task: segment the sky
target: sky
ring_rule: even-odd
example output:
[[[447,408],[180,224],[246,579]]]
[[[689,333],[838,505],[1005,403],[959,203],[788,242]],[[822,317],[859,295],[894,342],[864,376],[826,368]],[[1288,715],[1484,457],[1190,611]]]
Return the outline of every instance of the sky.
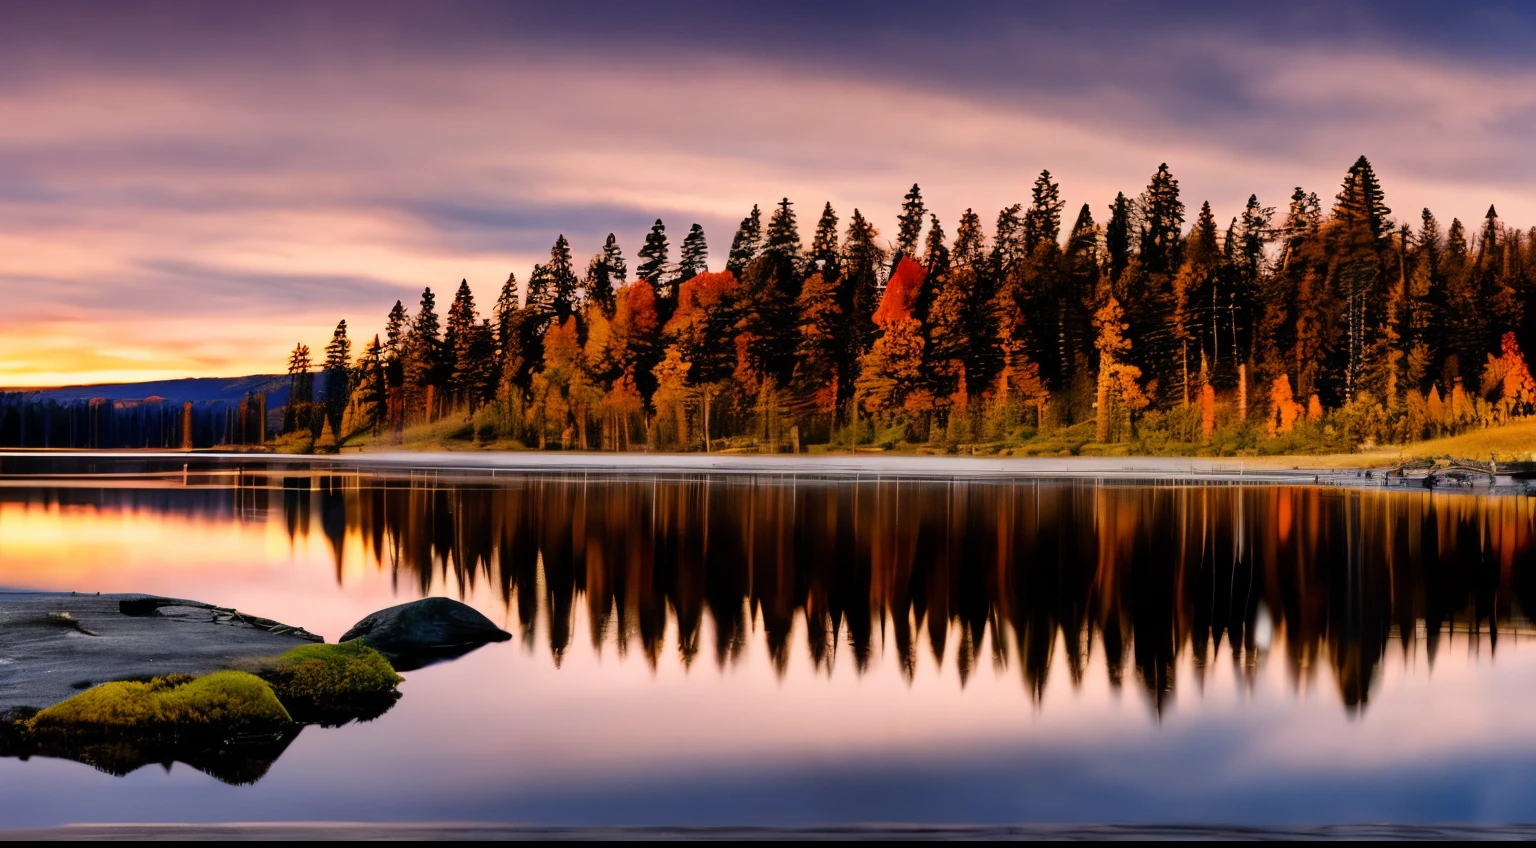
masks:
[[[1421,207],[1476,223],[1493,203],[1507,224],[1536,225],[1536,161],[1527,144],[1536,128],[1536,9],[1516,3],[1073,3],[776,3],[770,8],[703,3],[355,2],[0,2],[0,386],[38,386],[281,372],[295,342],[321,349],[343,317],[357,340],[373,335],[396,298],[413,309],[426,285],[446,301],[465,278],[485,311],[511,272],[523,281],[559,233],[569,236],[581,266],[612,231],[631,260],[655,218],[666,221],[674,249],[691,223],[704,225],[716,269],[746,211],[790,198],[807,237],[826,201],[845,219],[857,207],[890,239],[903,195],[915,181],[951,236],[959,213],[971,206],[990,224],[1000,207],[1024,201],[1042,168],[1060,182],[1070,218],[1086,202],[1101,223],[1116,192],[1138,194],[1161,162],[1169,164],[1191,213],[1206,199],[1223,223],[1253,195],[1282,211],[1296,185],[1330,199],[1356,156],[1371,158],[1398,219],[1417,223]]]

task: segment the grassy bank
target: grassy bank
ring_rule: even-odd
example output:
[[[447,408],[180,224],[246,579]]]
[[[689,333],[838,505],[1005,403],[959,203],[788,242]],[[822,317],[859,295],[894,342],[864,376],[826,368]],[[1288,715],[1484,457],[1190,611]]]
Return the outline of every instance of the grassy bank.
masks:
[[[858,440],[804,446],[803,454],[842,456],[884,453],[909,456],[1052,457],[1176,457],[1240,459],[1256,468],[1359,468],[1395,465],[1407,460],[1452,457],[1485,461],[1492,457],[1501,462],[1536,460],[1536,423],[1535,419],[1479,429],[1449,437],[1398,445],[1374,445],[1347,451],[1339,438],[1325,432],[1289,434],[1276,439],[1238,431],[1219,432],[1209,445],[1155,437],[1115,443],[1095,443],[1092,421],[1057,429],[1045,434],[1026,429],[999,440],[955,443],[906,441],[900,428],[870,433]],[[387,451],[526,451],[532,448],[512,439],[499,438],[463,419],[453,418],[411,427],[398,434],[353,433],[338,444],[328,437],[318,442],[296,435],[280,437],[273,447],[283,453],[341,453]],[[725,455],[754,455],[769,452],[753,438],[716,439],[713,453]]]

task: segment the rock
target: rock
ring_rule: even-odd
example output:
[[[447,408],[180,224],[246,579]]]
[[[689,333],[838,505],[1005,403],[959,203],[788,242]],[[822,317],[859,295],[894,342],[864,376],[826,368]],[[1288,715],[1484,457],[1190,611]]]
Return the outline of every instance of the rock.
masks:
[[[358,639],[383,654],[397,670],[405,671],[419,668],[437,661],[457,657],[488,643],[508,640],[512,636],[477,611],[465,604],[448,598],[433,597],[380,610],[362,619],[341,637],[342,642]]]
[[[304,631],[198,602],[141,595],[20,592],[0,592],[0,717],[17,709],[45,709],[97,684],[123,680],[146,680],[171,674],[201,675],[219,671],[239,659],[273,656],[320,639]]]

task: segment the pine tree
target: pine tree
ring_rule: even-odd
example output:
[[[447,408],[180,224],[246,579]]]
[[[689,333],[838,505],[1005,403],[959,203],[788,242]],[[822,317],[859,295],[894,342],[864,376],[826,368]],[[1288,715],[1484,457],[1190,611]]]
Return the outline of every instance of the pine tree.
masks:
[[[440,331],[441,327],[435,308],[435,295],[429,287],[424,289],[419,310],[406,339],[403,365],[406,414],[419,420],[431,420],[436,414],[432,403],[442,360]]]
[[[991,269],[999,281],[1005,280],[1012,273],[1027,254],[1023,240],[1023,224],[1020,214],[1022,210],[1022,204],[1014,204],[1001,210],[997,219],[991,256]]]
[[[831,204],[827,202],[817,225],[810,250],[806,274],[820,273],[826,281],[834,281],[839,273],[838,219]]]
[[[1105,230],[1105,244],[1107,271],[1111,281],[1117,284],[1131,259],[1131,204],[1123,193],[1117,193],[1114,203],[1110,207],[1110,217]]]
[[[327,346],[323,374],[324,382],[322,404],[325,416],[339,445],[342,437],[342,419],[352,392],[350,360],[351,343],[348,337],[346,322],[343,318],[333,332],[333,338]]]
[[[930,215],[930,223],[925,245],[922,264],[931,278],[948,272],[950,263],[950,254],[945,242],[946,237],[939,220],[936,215]]]
[[[918,184],[914,183],[904,199],[901,214],[898,219],[897,258],[915,256],[920,238],[926,212]]]
[[[283,432],[291,432],[299,428],[309,426],[308,417],[310,408],[313,403],[313,379],[310,369],[312,367],[309,347],[302,343],[298,343],[288,359],[289,391],[288,402],[285,406],[282,426]]]
[[[708,270],[707,265],[708,250],[703,228],[697,223],[693,223],[681,246],[680,257],[678,266],[677,283],[679,285]]]
[[[637,279],[646,281],[659,296],[666,296],[669,292],[669,282],[667,278],[669,259],[669,247],[663,222],[658,217],[647,235],[644,244],[637,256],[642,260],[637,269]]]
[[[1060,237],[1061,215],[1065,205],[1059,196],[1059,186],[1051,181],[1049,170],[1043,170],[1035,182],[1032,191],[1031,204],[1023,219],[1023,248],[1026,254],[1033,255],[1038,248],[1045,244],[1056,245]]]
[[[728,258],[726,270],[739,280],[743,279],[747,266],[755,259],[760,248],[761,238],[761,217],[759,207],[754,205],[750,214],[743,219],[733,239]]]
[[[746,307],[744,328],[749,338],[747,350],[752,367],[761,378],[777,385],[787,384],[793,376],[795,347],[795,303],[800,287],[799,275],[802,265],[800,238],[791,202],[784,198],[771,217],[762,253],[749,267],[745,284]]]
[[[353,396],[356,412],[352,429],[378,433],[388,419],[389,395],[386,379],[383,351],[379,336],[375,335],[366,345],[354,369],[352,382],[355,386]]]
[[[473,296],[467,281],[462,281],[449,311],[444,338],[445,358],[449,365],[444,383],[452,395],[452,402],[474,408],[481,382],[476,354],[478,318]]]
[[[841,404],[852,398],[853,384],[858,373],[859,359],[873,342],[875,329],[872,318],[877,305],[879,274],[886,260],[885,252],[877,245],[878,231],[855,209],[848,225],[842,248],[842,273],[837,281],[837,297],[843,323],[839,335],[844,345],[838,364],[838,382]]]
[[[586,302],[597,305],[606,315],[611,316],[614,308],[614,292],[625,284],[627,273],[624,257],[614,234],[610,233],[601,252],[595,254],[589,262],[584,284]]]
[[[1383,268],[1387,234],[1391,225],[1379,184],[1368,161],[1362,155],[1347,172],[1328,224],[1329,290],[1345,300],[1346,342],[1345,359],[1328,370],[1333,373],[1343,368],[1342,400],[1346,403],[1353,399],[1363,378],[1370,372],[1381,373],[1381,365],[1367,357],[1369,341],[1380,337],[1384,320],[1383,305],[1387,300]]]
[[[969,207],[962,215],[957,228],[953,249],[951,253],[951,265],[957,267],[980,268],[985,255],[984,237],[979,216]]]
[[[385,386],[392,392],[398,392],[403,383],[403,347],[409,326],[409,317],[401,301],[397,300],[386,319],[385,342],[382,354],[385,373]]]
[[[565,236],[560,234],[551,249],[549,262],[546,267],[552,296],[552,313],[555,321],[562,322],[578,311],[577,293],[579,281],[576,275],[569,243]]]
[[[1179,248],[1185,209],[1179,197],[1178,182],[1172,177],[1165,162],[1159,166],[1140,202],[1141,227],[1139,249],[1140,260],[1147,274],[1169,274],[1174,272],[1180,264]]]

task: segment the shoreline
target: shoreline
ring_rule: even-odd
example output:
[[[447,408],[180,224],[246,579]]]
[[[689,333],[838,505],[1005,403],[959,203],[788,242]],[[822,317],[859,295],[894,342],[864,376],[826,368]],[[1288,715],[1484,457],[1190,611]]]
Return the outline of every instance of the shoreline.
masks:
[[[386,451],[336,454],[291,454],[209,451],[134,451],[0,450],[0,486],[30,485],[30,480],[128,482],[159,480],[189,485],[240,485],[245,474],[283,473],[366,474],[407,479],[417,483],[468,482],[517,474],[588,474],[626,476],[756,476],[861,481],[881,479],[1011,481],[1088,480],[1121,485],[1318,485],[1364,489],[1519,495],[1531,493],[1524,482],[1505,475],[1477,477],[1425,489],[1422,477],[1386,477],[1390,465],[1339,467],[1304,464],[1309,457],[1216,458],[1166,457],[976,457],[886,454],[753,455],[749,454],[441,451]],[[81,465],[78,471],[15,470],[15,465],[52,459]],[[164,466],[127,473],[98,472],[92,460]]]

